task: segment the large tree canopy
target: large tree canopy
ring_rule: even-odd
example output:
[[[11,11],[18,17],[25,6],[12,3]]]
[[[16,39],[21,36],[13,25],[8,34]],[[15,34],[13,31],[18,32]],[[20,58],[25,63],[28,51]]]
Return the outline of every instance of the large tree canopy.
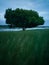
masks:
[[[26,10],[17,8],[17,9],[14,10],[10,9],[6,9],[5,16],[4,16],[6,19],[6,23],[9,24],[17,26],[15,27],[27,28],[34,27],[39,25],[43,25],[44,24],[44,20],[43,17],[39,16],[39,15],[36,11],[32,10]]]

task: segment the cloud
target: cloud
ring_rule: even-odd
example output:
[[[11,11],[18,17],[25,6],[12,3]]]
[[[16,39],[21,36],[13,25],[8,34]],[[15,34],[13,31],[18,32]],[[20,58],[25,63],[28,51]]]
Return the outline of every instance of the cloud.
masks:
[[[4,20],[4,13],[0,13],[0,20]]]
[[[45,20],[49,20],[49,12],[47,11],[39,11],[39,15],[44,17]]]

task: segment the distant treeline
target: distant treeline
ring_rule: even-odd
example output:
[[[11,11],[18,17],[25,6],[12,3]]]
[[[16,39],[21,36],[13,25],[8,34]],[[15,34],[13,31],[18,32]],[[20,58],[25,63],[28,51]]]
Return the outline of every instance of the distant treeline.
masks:
[[[0,25],[0,28],[9,28],[10,25]]]

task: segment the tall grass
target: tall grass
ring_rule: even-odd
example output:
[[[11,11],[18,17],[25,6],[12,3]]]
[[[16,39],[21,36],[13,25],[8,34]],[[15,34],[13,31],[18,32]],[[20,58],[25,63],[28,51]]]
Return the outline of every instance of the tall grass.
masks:
[[[33,30],[31,31],[26,31],[12,32],[0,32],[0,65],[49,65],[49,30]]]

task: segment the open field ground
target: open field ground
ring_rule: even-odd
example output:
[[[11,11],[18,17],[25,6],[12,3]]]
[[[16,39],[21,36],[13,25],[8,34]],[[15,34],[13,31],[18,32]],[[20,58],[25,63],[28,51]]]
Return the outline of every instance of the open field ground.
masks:
[[[3,32],[1,30],[0,35],[0,65],[49,65],[49,29],[45,29],[41,30],[33,30],[27,31],[29,30],[23,31],[15,31],[11,32],[13,31],[9,32],[11,31],[5,32],[7,31]]]

